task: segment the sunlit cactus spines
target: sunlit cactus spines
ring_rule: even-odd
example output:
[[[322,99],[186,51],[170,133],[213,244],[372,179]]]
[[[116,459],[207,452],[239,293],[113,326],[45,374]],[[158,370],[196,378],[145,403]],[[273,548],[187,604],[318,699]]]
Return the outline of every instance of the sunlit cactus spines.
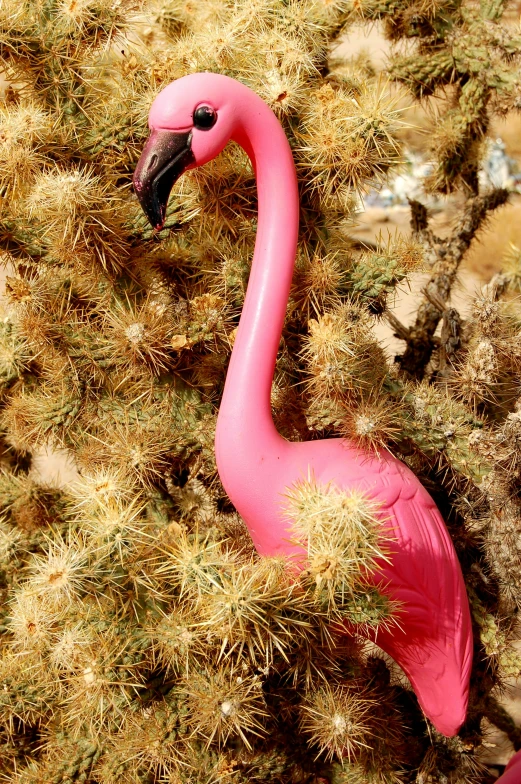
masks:
[[[503,687],[521,674],[517,620],[521,599],[521,352],[521,250],[511,244],[498,271],[462,313],[450,298],[462,264],[493,213],[511,198],[509,189],[483,186],[479,173],[493,121],[521,107],[520,38],[507,2],[401,0],[4,0],[0,5],[0,254],[6,277],[0,323],[0,780],[17,784],[250,784],[492,784],[494,778],[483,762],[492,723],[519,748],[521,732],[501,702]],[[468,718],[454,739],[437,733],[422,712],[407,678],[378,646],[378,632],[399,628],[402,609],[374,574],[393,552],[393,526],[365,493],[340,493],[305,476],[284,497],[287,539],[301,549],[294,559],[260,557],[218,478],[214,450],[216,419],[250,272],[257,227],[257,187],[248,156],[231,143],[216,160],[183,176],[171,194],[164,227],[156,233],[146,221],[130,182],[148,133],[147,114],[157,92],[176,79],[202,70],[231,76],[256,92],[273,109],[289,141],[297,170],[300,204],[299,246],[271,395],[275,426],[288,441],[343,437],[376,456],[384,448],[407,464],[435,499],[452,536],[465,578],[474,628],[474,664]],[[431,165],[420,196],[410,201],[411,231],[363,243],[355,235],[363,199],[402,169],[410,126],[405,105],[424,106],[431,99],[436,106],[425,143]],[[380,74],[366,52],[352,54],[336,47],[357,25],[377,23],[394,48]],[[421,272],[429,276],[407,327],[394,312],[395,295]],[[433,198],[453,198],[451,228],[438,237],[426,204]],[[67,456],[72,479],[41,475],[42,454]],[[398,356],[390,357],[376,329],[385,321],[401,342]]]

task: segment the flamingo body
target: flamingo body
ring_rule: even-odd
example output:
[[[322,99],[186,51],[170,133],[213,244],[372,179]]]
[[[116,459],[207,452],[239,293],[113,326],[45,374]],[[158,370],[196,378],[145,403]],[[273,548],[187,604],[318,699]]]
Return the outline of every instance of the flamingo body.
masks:
[[[398,626],[379,630],[373,640],[402,667],[411,682],[423,710],[439,731],[448,736],[455,735],[465,718],[468,696],[468,685],[472,661],[472,634],[468,604],[461,573],[450,537],[435,503],[409,468],[384,450],[376,457],[340,439],[296,443],[280,440],[278,448],[259,454],[252,460],[248,449],[227,451],[226,424],[221,421],[218,426],[216,445],[217,464],[225,489],[248,526],[258,552],[267,555],[292,552],[288,532],[281,536],[280,520],[283,515],[283,496],[298,477],[305,478],[311,473],[317,483],[326,486],[331,483],[339,489],[359,490],[379,503],[381,518],[392,521],[391,563],[383,562],[371,577],[372,584],[385,586],[385,593],[401,605]]]
[[[299,203],[295,168],[290,148],[281,125],[269,107],[248,87],[224,75],[206,73],[188,75],[167,86],[154,101],[149,116],[151,133],[134,174],[134,187],[153,226],[163,225],[169,191],[180,173],[210,161],[233,139],[247,151],[255,171],[259,202],[258,226],[251,274],[226,380],[218,418],[215,443],[217,465],[223,485],[249,529],[256,548],[263,555],[294,554],[299,548],[290,542],[284,511],[285,494],[299,480],[313,476],[317,483],[336,486],[340,490],[360,490],[381,504],[380,514],[394,530],[390,563],[381,563],[372,578],[376,585],[384,584],[386,593],[401,604],[400,627],[378,631],[377,643],[405,670],[423,709],[439,731],[450,736],[457,732],[466,714],[472,656],[472,636],[468,603],[460,567],[450,538],[437,507],[417,478],[405,465],[384,451],[375,455],[339,438],[297,443],[285,441],[274,428],[269,397],[291,282],[298,239]]]

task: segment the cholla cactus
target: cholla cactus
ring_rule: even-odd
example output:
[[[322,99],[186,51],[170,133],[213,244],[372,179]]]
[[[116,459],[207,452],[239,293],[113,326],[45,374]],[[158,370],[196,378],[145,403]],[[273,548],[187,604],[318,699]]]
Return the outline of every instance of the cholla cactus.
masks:
[[[1,455],[0,500],[0,774],[8,782],[124,783],[331,782],[386,784],[489,782],[478,760],[486,716],[519,745],[520,733],[497,699],[501,685],[521,671],[519,656],[511,645],[521,593],[520,503],[517,491],[521,469],[519,310],[521,252],[513,247],[501,271],[477,298],[466,323],[449,302],[460,262],[489,213],[508,199],[506,190],[479,191],[477,170],[490,117],[519,107],[518,38],[502,21],[503,3],[319,0],[16,0],[0,4],[0,53],[5,84],[0,113],[0,248],[7,271],[6,300],[0,317]],[[271,106],[285,128],[297,166],[301,204],[300,245],[271,397],[277,428],[289,439],[340,434],[371,450],[388,448],[409,464],[436,497],[454,537],[469,590],[476,631],[475,671],[468,719],[457,739],[445,740],[430,729],[408,685],[377,647],[362,644],[356,632],[399,624],[400,609],[366,579],[393,540],[368,498],[303,481],[287,493],[288,537],[308,543],[301,571],[278,559],[260,558],[218,480],[213,451],[216,415],[248,279],[256,228],[256,183],[245,153],[232,144],[211,164],[187,174],[173,190],[164,229],[156,235],[147,225],[130,188],[131,176],[146,134],[147,109],[158,90],[177,77],[205,69],[227,74],[250,86]],[[445,192],[460,191],[461,212],[450,237],[435,237],[424,205],[412,201],[412,234],[361,249],[349,234],[362,194],[401,162],[400,113],[389,79],[403,83],[417,100],[450,87],[447,112],[432,128],[433,174],[425,186]],[[367,58],[333,58],[332,45],[356,20],[380,18],[391,40],[414,39],[416,51],[392,58],[387,81],[378,78]],[[432,272],[413,328],[405,328],[392,313],[393,293],[416,268]],[[43,483],[32,467],[33,454],[42,447],[67,451],[77,470],[77,481],[58,487]],[[391,366],[372,329],[383,316],[406,346]]]

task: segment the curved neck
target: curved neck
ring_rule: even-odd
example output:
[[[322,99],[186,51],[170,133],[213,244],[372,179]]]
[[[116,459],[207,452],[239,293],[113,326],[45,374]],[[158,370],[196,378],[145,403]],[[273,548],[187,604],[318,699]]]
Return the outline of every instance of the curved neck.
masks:
[[[297,181],[294,162],[289,144],[281,125],[272,111],[260,98],[254,96],[259,102],[249,106],[241,127],[232,138],[243,147],[251,159],[256,176],[258,195],[258,227],[251,271],[242,313],[234,344],[218,418],[218,430],[227,429],[227,439],[231,438],[230,427],[243,438],[255,439],[256,443],[278,436],[273,423],[270,403],[271,389],[277,353],[283,326],[294,266],[298,238],[299,204]]]

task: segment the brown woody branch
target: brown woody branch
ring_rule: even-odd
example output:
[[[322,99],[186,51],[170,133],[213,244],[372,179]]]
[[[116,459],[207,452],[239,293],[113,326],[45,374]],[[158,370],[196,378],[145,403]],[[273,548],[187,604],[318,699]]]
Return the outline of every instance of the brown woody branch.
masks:
[[[439,238],[429,229],[427,211],[424,205],[417,201],[410,199],[411,213],[411,226],[414,236],[422,245],[428,262],[432,269],[432,275],[426,286],[425,299],[419,306],[415,323],[408,331],[407,344],[404,353],[397,360],[403,372],[411,378],[422,379],[436,342],[432,339],[444,312],[437,303],[447,301],[460,264],[474,237],[483,224],[489,213],[507,202],[509,194],[507,190],[501,188],[469,200],[461,221],[452,236],[446,239]]]

